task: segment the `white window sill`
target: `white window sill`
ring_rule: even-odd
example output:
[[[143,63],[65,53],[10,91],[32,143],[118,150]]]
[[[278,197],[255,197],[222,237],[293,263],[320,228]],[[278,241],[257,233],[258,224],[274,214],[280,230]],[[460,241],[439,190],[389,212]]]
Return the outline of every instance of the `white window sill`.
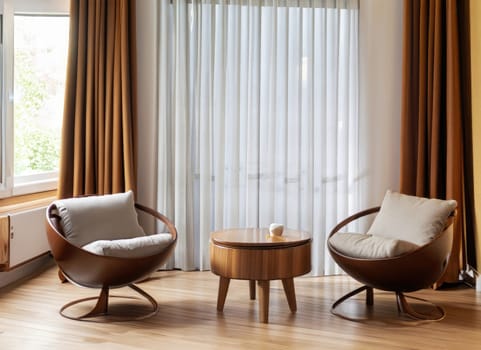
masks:
[[[57,179],[46,179],[46,180],[18,183],[20,184],[15,184],[12,190],[12,195],[15,196],[28,194],[53,190],[57,189]]]

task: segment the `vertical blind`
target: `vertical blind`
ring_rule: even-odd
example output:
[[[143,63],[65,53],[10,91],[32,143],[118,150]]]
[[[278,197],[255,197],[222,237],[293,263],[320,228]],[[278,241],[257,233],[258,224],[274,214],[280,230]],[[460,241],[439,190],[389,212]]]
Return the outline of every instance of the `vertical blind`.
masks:
[[[313,235],[312,268],[315,275],[336,273],[337,269],[326,252],[326,238],[331,228],[341,219],[359,209],[358,114],[358,1],[190,1],[160,2],[159,51],[158,208],[173,218],[180,234],[174,266],[184,269],[209,269],[209,234],[215,230],[237,227],[266,227],[273,222],[283,223],[286,227],[307,231]]]

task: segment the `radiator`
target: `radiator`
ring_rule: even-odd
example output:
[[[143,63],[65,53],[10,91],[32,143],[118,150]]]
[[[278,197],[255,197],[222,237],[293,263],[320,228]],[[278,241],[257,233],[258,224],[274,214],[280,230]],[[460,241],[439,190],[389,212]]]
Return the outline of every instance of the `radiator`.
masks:
[[[46,235],[45,220],[46,207],[39,208],[13,213],[0,217],[0,271],[6,271],[12,269],[49,252],[49,247]]]

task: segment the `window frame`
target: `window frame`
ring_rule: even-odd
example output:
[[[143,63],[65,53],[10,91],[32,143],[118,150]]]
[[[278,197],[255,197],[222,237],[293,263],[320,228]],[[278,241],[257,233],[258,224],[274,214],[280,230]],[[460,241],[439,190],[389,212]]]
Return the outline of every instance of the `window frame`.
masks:
[[[14,172],[14,52],[14,21],[15,15],[50,16],[69,16],[69,0],[0,0],[1,31],[0,36],[0,62],[2,69],[0,73],[0,143],[0,198],[47,191],[56,189],[58,182],[58,171],[15,177]]]

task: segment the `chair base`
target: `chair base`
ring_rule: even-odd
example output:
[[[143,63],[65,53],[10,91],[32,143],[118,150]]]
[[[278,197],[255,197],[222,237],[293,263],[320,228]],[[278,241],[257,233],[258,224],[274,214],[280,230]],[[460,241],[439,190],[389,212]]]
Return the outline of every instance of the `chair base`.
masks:
[[[398,308],[399,312],[407,314],[410,317],[417,320],[435,321],[439,321],[445,318],[446,313],[444,309],[440,306],[421,298],[409,296],[405,296],[402,292],[396,292],[396,296]],[[434,313],[421,313],[413,309],[409,303],[407,302],[406,298],[411,298],[431,305],[437,311],[437,315]]]
[[[406,296],[401,292],[396,292],[397,307],[400,314],[404,314],[413,319],[425,321],[439,321],[445,318],[445,312],[443,308],[424,299],[410,296]],[[335,315],[346,319],[353,320],[337,312],[336,308],[342,303],[353,296],[365,291],[366,291],[366,305],[369,307],[373,305],[374,298],[373,297],[373,288],[368,286],[363,286],[348,293],[340,298],[335,302],[333,304],[331,308],[331,313]],[[433,313],[422,313],[413,309],[411,305],[407,302],[406,298],[410,298],[430,304],[437,312]]]
[[[103,287],[98,297],[91,297],[74,300],[64,305],[59,311],[62,316],[69,319],[81,321],[100,322],[123,321],[129,321],[145,319],[154,315],[159,311],[158,303],[146,292],[134,284],[129,284],[128,286],[139,294],[149,302],[151,308],[149,312],[138,316],[122,316],[109,313],[108,303],[109,295],[109,287]],[[65,311],[73,306],[91,300],[97,300],[97,302],[93,309],[86,313],[79,316],[68,315]],[[133,299],[137,299],[137,298],[125,296],[110,296],[116,298]]]

